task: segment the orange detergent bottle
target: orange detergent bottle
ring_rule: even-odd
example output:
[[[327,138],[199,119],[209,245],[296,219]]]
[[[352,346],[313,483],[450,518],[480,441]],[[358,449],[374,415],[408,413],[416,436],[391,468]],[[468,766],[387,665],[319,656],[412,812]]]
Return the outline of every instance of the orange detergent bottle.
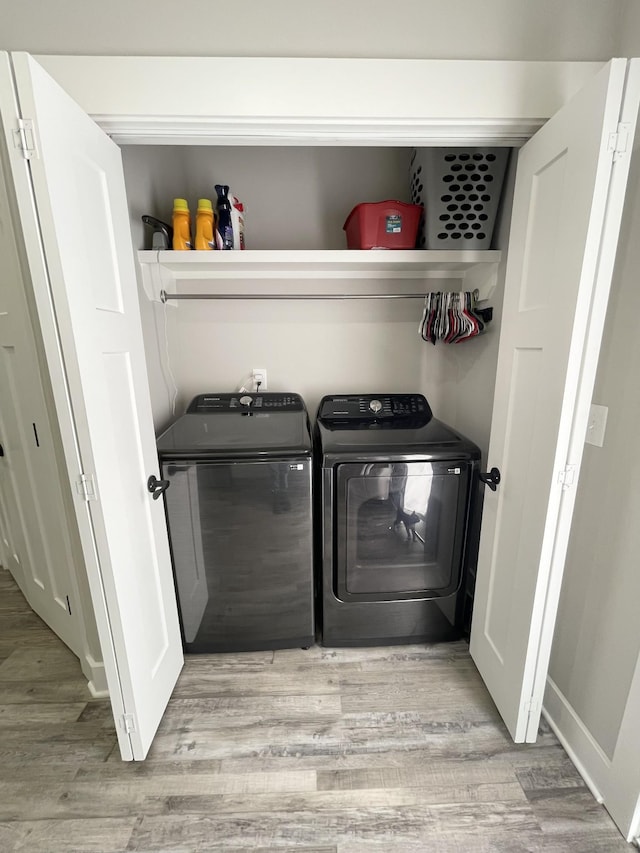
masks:
[[[212,202],[210,199],[199,199],[196,217],[195,250],[212,250],[216,248],[214,238],[214,220]]]
[[[174,199],[173,216],[173,241],[172,246],[174,250],[188,250],[192,249],[190,222],[190,214],[187,201],[185,199],[177,198]]]

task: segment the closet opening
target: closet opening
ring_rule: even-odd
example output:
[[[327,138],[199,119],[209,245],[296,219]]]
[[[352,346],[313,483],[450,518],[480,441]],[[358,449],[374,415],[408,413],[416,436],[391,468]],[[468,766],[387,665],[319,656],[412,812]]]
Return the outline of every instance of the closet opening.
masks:
[[[194,219],[198,198],[216,199],[215,184],[226,184],[245,207],[245,258],[258,260],[222,271],[209,278],[206,268],[159,272],[167,292],[226,294],[224,299],[198,299],[164,304],[150,299],[143,282],[143,263],[137,266],[146,355],[156,432],[161,432],[197,394],[212,390],[233,391],[246,384],[255,363],[268,366],[269,390],[294,390],[302,395],[313,418],[322,395],[344,391],[374,392],[378,390],[425,394],[437,415],[472,438],[487,452],[511,201],[517,150],[509,148],[507,167],[489,249],[496,260],[465,271],[465,258],[477,257],[476,251],[461,252],[458,271],[445,267],[411,271],[409,280],[404,269],[354,269],[353,252],[348,250],[344,226],[351,211],[361,203],[390,199],[409,203],[418,201],[417,165],[427,161],[428,149],[356,145],[320,146],[306,145],[122,145],[122,152],[134,250],[150,252],[152,234],[141,218],[145,214],[170,223],[174,198],[187,198]],[[429,345],[419,335],[419,325],[424,306],[421,299],[233,299],[228,296],[252,294],[361,296],[370,293],[388,296],[435,291],[476,291],[494,311],[484,335],[457,346]],[[392,250],[371,250],[368,255],[378,263],[400,257]],[[304,253],[304,269],[288,263],[287,252]],[[428,252],[418,249],[411,253],[418,263]],[[457,156],[450,167],[466,166]],[[474,215],[473,209],[455,215]]]

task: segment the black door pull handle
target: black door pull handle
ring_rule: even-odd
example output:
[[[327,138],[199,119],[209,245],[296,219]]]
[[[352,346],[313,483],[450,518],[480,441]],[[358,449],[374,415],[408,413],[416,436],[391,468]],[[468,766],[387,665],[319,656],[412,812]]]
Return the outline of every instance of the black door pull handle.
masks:
[[[0,443],[0,457],[4,457],[4,449],[2,445]]]
[[[488,473],[480,473],[479,476],[480,481],[489,487],[492,491],[496,491],[497,486],[500,482],[501,476],[499,469],[494,466]]]
[[[148,490],[152,495],[154,500],[157,500],[170,485],[170,480],[159,480],[153,474],[148,478],[147,485]]]

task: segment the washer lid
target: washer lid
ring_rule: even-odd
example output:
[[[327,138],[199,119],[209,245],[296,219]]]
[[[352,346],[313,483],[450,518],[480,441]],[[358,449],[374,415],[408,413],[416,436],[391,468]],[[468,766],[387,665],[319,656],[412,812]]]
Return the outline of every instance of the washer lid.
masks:
[[[290,399],[298,395],[261,395],[262,405],[230,405],[225,399],[220,408],[197,409],[182,416],[157,439],[157,448],[161,458],[224,458],[271,457],[298,455],[311,455],[311,441],[306,410],[301,402],[289,402],[271,407],[264,404],[267,396]],[[205,395],[212,398],[233,397],[238,402],[240,395]],[[255,403],[256,395],[246,395],[251,396]]]

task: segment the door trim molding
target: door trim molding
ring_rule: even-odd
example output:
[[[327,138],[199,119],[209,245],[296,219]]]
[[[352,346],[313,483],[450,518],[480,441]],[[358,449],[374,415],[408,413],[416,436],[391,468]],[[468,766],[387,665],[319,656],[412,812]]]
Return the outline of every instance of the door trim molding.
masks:
[[[519,145],[587,83],[606,64],[602,62],[548,62],[473,60],[429,60],[310,58],[71,56],[37,55],[33,57],[116,142],[154,144],[174,140],[182,144],[299,144],[444,145],[455,142]],[[225,79],[235,81],[224,101],[192,85],[195,79]]]
[[[469,146],[497,145],[519,147],[544,124],[545,118],[533,118],[527,122],[522,120],[446,121],[417,119],[402,121],[387,119],[365,120],[337,120],[328,116],[313,119],[275,118],[253,115],[234,120],[224,117],[201,118],[194,116],[168,118],[160,116],[148,117],[100,114],[92,114],[94,120],[117,144],[165,144],[225,146],[230,145],[252,145],[256,146],[287,145],[419,146],[449,146],[463,143]]]

